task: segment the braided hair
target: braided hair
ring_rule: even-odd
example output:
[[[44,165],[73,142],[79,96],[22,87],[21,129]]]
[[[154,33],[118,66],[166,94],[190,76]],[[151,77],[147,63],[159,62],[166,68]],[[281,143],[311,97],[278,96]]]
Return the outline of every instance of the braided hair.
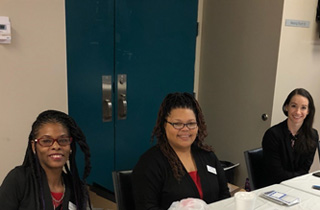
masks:
[[[193,144],[206,151],[212,151],[212,148],[208,145],[204,143],[204,140],[207,135],[206,125],[202,111],[199,104],[195,98],[191,94],[187,93],[169,93],[164,99],[161,105],[159,110],[158,115],[155,126],[152,133],[151,140],[152,142],[156,137],[157,141],[157,144],[162,152],[167,158],[173,172],[174,177],[179,181],[183,177],[185,173],[183,169],[183,166],[177,155],[172,148],[169,143],[167,139],[165,128],[165,123],[167,118],[170,114],[173,109],[180,108],[185,108],[190,109],[194,112],[198,126],[198,134]]]
[[[23,166],[27,167],[31,167],[36,191],[36,197],[38,198],[36,202],[37,210],[44,210],[49,208],[45,206],[44,197],[44,193],[42,183],[43,170],[40,164],[37,156],[37,152],[34,153],[32,149],[32,143],[38,134],[39,131],[44,124],[51,123],[59,123],[69,131],[69,135],[71,136],[73,140],[70,146],[72,152],[69,157],[69,161],[70,169],[66,162],[64,166],[68,179],[72,181],[73,190],[74,192],[76,205],[78,210],[86,210],[88,202],[90,207],[90,201],[87,188],[86,187],[85,180],[88,176],[90,172],[91,168],[90,159],[90,153],[88,145],[86,142],[86,138],[81,130],[73,119],[68,115],[62,112],[54,110],[48,110],[39,114],[36,120],[33,124],[29,137],[28,145],[24,159]],[[80,179],[76,163],[76,142],[84,154],[85,158],[85,166],[84,173],[82,179]]]

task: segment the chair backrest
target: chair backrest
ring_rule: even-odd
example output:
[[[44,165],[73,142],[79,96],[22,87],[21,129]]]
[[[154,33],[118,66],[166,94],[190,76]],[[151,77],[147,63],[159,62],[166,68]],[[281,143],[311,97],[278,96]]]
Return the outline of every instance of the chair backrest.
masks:
[[[116,201],[118,210],[134,210],[134,203],[132,189],[132,184],[131,177],[132,171],[130,170],[128,171],[113,171],[112,173],[114,188]]]
[[[255,190],[264,187],[268,185],[268,182],[265,175],[265,170],[263,156],[263,150],[262,148],[258,148],[256,149],[248,150],[244,152],[244,153],[247,169],[250,185],[251,190]]]

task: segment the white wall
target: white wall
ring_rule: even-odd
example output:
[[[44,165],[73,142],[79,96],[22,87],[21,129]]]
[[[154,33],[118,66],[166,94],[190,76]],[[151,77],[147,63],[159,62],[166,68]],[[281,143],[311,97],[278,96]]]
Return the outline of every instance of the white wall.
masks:
[[[0,44],[0,117],[0,183],[1,183],[6,174],[14,167],[22,163],[27,144],[28,137],[32,123],[40,112],[47,109],[57,109],[63,111],[67,111],[67,92],[66,69],[65,34],[65,25],[64,4],[64,0],[0,0],[0,16],[9,16],[11,22],[12,38],[12,43],[8,45]]]
[[[316,108],[314,127],[320,132],[320,81],[320,37],[318,28],[320,24],[315,22],[316,10],[318,0],[285,0],[283,16],[282,32],[281,33],[279,55],[276,80],[273,109],[273,114],[271,124],[273,125],[285,119],[285,116],[282,112],[282,104],[289,93],[294,89],[298,87],[302,87],[308,90],[311,94],[314,100]],[[301,20],[310,22],[310,28],[293,27],[285,26],[285,19]],[[312,169],[313,170],[320,168],[318,155],[316,157]]]
[[[284,5],[283,22],[280,43],[279,57],[276,80],[276,88],[274,98],[273,114],[272,119],[272,125],[285,119],[281,108],[283,103],[289,92],[298,87],[306,88],[312,95],[317,107],[320,107],[320,85],[319,81],[320,75],[320,44],[319,31],[317,31],[317,23],[315,22],[316,6],[317,0],[286,0]],[[285,26],[284,23],[286,19],[292,19],[297,20],[310,21],[310,28],[293,27]],[[318,108],[316,114],[315,127],[320,128],[320,124],[317,120],[320,114],[320,109]]]

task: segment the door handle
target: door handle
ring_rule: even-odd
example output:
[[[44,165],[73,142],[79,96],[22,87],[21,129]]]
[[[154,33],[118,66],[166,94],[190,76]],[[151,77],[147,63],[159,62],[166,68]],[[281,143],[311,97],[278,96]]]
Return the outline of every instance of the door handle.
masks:
[[[106,121],[111,121],[112,117],[112,102],[110,100],[106,99],[105,102],[105,107],[107,108],[103,109],[106,111],[105,116]]]
[[[112,77],[108,75],[103,75],[102,78],[102,117],[103,122],[107,122],[112,121],[112,81]]]
[[[119,74],[118,77],[117,87],[118,89],[118,119],[121,120],[126,119],[127,117],[127,75],[125,74]]]
[[[264,113],[264,115],[263,113],[261,117],[263,121],[267,121],[269,117],[268,114]]]
[[[127,115],[127,103],[126,96],[125,94],[121,94],[119,101],[119,118],[121,119],[125,119]]]

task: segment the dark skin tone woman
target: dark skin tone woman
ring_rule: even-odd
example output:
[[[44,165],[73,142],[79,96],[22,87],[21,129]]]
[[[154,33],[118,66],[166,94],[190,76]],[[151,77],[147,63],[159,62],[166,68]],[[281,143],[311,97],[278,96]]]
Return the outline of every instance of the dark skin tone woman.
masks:
[[[8,210],[61,210],[70,209],[85,210],[90,204],[87,189],[85,183],[85,178],[89,175],[90,169],[90,153],[85,137],[80,129],[72,118],[63,112],[53,110],[49,110],[41,113],[33,124],[29,137],[28,145],[24,161],[22,165],[15,168],[7,175],[0,188],[0,202],[1,208]],[[85,166],[83,179],[80,179],[76,163],[75,157],[77,150],[76,143],[85,154]]]
[[[134,169],[132,174],[133,186],[133,192],[136,210],[163,210],[168,209],[173,202],[181,200],[185,198],[197,198],[202,199],[207,203],[211,203],[226,198],[230,196],[224,171],[218,159],[213,152],[210,146],[204,143],[204,140],[207,135],[206,127],[203,115],[200,107],[198,103],[190,93],[173,93],[166,96],[161,105],[158,113],[158,117],[152,135],[152,139],[157,138],[157,144],[142,155]]]

